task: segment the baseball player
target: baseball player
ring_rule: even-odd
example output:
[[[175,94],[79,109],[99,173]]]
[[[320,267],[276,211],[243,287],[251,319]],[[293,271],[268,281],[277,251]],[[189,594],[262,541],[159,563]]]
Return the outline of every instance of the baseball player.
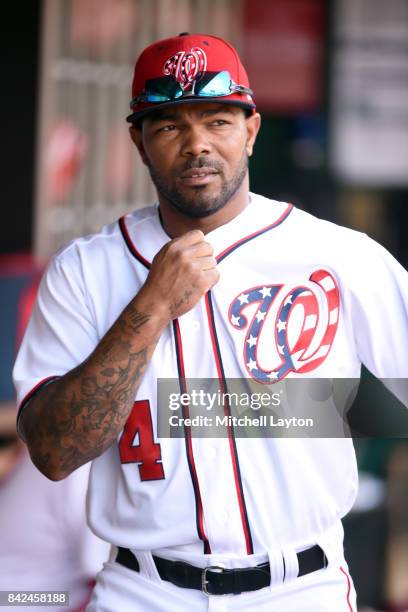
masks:
[[[230,378],[239,378],[271,386],[289,378],[357,378],[363,362],[377,377],[394,380],[393,391],[408,403],[405,381],[408,361],[408,274],[390,254],[366,236],[318,219],[286,203],[267,199],[249,191],[248,165],[260,124],[248,78],[235,49],[222,39],[203,34],[183,34],[147,46],[135,64],[129,132],[157,189],[158,203],[127,215],[95,235],[75,240],[54,256],[42,281],[37,302],[13,372],[20,402],[18,428],[39,470],[57,481],[93,458],[88,495],[88,521],[94,533],[112,544],[110,559],[99,575],[88,611],[185,611],[198,610],[355,611],[356,596],[343,553],[342,517],[351,509],[357,488],[357,469],[351,439],[238,437],[230,424],[225,437],[194,437],[186,421],[181,438],[158,437],[158,378],[175,379],[181,395],[186,394],[188,379],[215,379],[224,391]],[[225,399],[225,415],[231,409]]]

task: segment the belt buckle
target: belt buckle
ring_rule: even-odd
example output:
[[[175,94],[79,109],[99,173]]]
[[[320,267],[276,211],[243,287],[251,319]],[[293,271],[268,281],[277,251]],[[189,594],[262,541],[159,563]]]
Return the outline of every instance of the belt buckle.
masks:
[[[207,572],[210,571],[214,571],[217,573],[223,573],[225,569],[225,568],[218,566],[208,566],[203,569],[202,574],[202,582],[201,580],[202,587],[202,591],[205,595],[209,596],[214,594],[209,592],[208,593],[207,586],[208,582],[207,577]]]

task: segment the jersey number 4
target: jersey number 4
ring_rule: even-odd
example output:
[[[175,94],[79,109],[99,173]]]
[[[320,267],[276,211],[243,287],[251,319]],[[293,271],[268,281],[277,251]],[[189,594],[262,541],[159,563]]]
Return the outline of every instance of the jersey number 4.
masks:
[[[160,444],[154,442],[152,421],[149,400],[142,400],[134,403],[133,407],[119,441],[119,450],[121,463],[138,463],[140,477],[142,481],[160,480],[165,478],[163,466],[161,462],[161,449]],[[138,444],[134,443],[138,438]]]

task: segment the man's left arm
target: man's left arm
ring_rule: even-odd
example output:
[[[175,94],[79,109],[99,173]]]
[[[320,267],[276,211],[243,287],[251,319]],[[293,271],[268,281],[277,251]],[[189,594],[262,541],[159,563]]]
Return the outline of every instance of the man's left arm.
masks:
[[[408,407],[408,273],[389,252],[377,243],[366,236],[362,236],[361,250],[353,272],[353,282],[349,297],[349,305],[359,359],[373,375],[379,379]]]

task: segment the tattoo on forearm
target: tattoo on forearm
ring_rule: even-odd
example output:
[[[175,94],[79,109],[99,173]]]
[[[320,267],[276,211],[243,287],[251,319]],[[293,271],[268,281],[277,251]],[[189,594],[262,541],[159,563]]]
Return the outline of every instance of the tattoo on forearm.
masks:
[[[97,347],[90,367],[89,359],[63,377],[49,384],[42,393],[41,419],[34,432],[30,428],[30,420],[27,421],[27,435],[30,439],[30,450],[40,468],[48,465],[50,461],[59,462],[57,468],[67,473],[101,453],[112,444],[122,428],[131,409],[137,388],[158,339],[150,337],[145,343],[138,342],[136,351],[132,344],[132,335],[140,334],[142,327],[149,321],[150,316],[129,307]],[[43,410],[44,402],[47,402],[47,409]]]
[[[140,327],[141,327],[150,319],[150,315],[134,310],[129,313],[129,324],[130,326],[134,332],[139,333],[138,331]]]
[[[190,298],[193,294],[193,291],[185,289],[183,296],[176,302],[170,306],[170,312],[173,317],[175,313],[176,313],[183,304],[188,304],[190,300]]]

